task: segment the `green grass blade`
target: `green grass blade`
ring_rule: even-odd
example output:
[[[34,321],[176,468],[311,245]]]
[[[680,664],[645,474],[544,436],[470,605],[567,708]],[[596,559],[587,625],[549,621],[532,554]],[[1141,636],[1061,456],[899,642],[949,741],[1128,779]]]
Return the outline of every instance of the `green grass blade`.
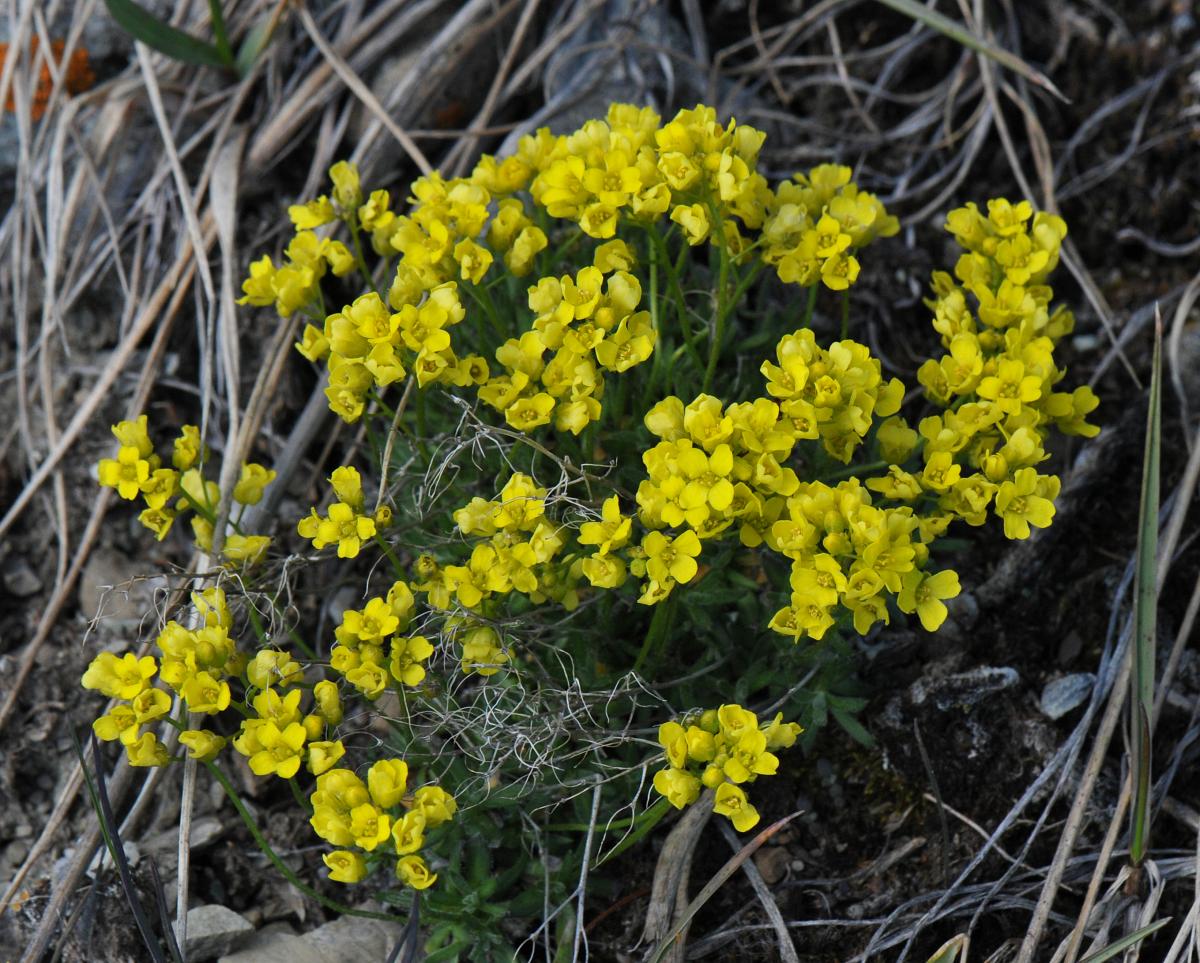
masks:
[[[1081,963],[1103,963],[1132,947],[1169,923],[1172,919],[1168,917],[1158,921],[1131,933],[1094,954],[1085,958]]]
[[[912,19],[917,21],[946,36],[965,47],[988,57],[1003,66],[1019,74],[1030,82],[1047,91],[1065,103],[1071,102],[1047,77],[1012,53],[971,31],[964,26],[914,0],[878,0],[883,4]]]
[[[1136,567],[1135,626],[1131,703],[1131,744],[1134,794],[1131,816],[1130,858],[1133,866],[1139,866],[1145,858],[1149,842],[1149,794],[1151,774],[1151,722],[1153,715],[1156,632],[1158,525],[1160,490],[1161,374],[1162,331],[1161,317],[1156,325],[1139,515]]]
[[[109,13],[121,28],[137,40],[158,51],[178,61],[196,65],[226,68],[234,66],[231,58],[225,59],[214,45],[200,40],[158,19],[134,0],[105,0]]]
[[[236,66],[240,76],[246,76],[257,59],[270,41],[272,21],[270,17],[264,17],[247,32],[238,50],[236,57]]]

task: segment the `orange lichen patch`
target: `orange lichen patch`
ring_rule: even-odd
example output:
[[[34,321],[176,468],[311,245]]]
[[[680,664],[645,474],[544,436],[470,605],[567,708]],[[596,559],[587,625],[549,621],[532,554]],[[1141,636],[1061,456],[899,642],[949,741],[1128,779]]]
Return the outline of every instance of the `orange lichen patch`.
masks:
[[[73,95],[89,89],[95,82],[87,51],[77,47],[66,62],[64,84],[67,93]],[[53,87],[53,78],[45,58],[38,59],[39,40],[35,36],[30,43],[30,54],[39,68],[36,85],[32,97],[31,112],[34,119],[40,119],[45,112]],[[62,65],[65,43],[59,39],[51,42],[51,56],[57,65]],[[11,89],[3,105],[6,111],[15,111],[15,101]],[[9,43],[0,43],[0,70],[9,52]]]

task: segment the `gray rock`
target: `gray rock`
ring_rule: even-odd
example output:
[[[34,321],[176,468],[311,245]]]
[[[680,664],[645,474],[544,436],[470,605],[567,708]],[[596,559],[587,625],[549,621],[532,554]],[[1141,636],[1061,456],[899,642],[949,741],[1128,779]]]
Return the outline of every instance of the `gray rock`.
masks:
[[[78,591],[78,601],[81,612],[88,619],[96,618],[115,629],[136,627],[141,620],[153,614],[155,592],[168,587],[166,579],[161,576],[145,577],[146,562],[140,563],[110,548],[99,548],[91,554],[81,576]]]
[[[1084,703],[1091,695],[1095,682],[1095,675],[1091,673],[1075,673],[1052,681],[1046,684],[1042,692],[1039,705],[1042,712],[1052,720],[1057,720]]]
[[[219,963],[378,963],[388,957],[404,931],[400,925],[384,921],[352,917],[341,917],[299,937],[285,929],[268,927],[256,934],[237,952],[221,957]]]
[[[34,595],[42,589],[42,581],[26,559],[18,557],[10,557],[4,564],[2,576],[3,584],[8,593],[19,598],[26,598]]]
[[[219,904],[210,904],[188,910],[185,956],[192,963],[200,963],[217,958],[244,943],[254,932],[250,923],[239,914]]]
[[[943,712],[956,707],[970,707],[993,694],[1013,687],[1021,681],[1018,673],[1012,667],[993,667],[983,666],[968,671],[930,680],[919,680],[912,685],[910,691],[911,702],[915,705],[921,705],[931,700],[936,707]]]

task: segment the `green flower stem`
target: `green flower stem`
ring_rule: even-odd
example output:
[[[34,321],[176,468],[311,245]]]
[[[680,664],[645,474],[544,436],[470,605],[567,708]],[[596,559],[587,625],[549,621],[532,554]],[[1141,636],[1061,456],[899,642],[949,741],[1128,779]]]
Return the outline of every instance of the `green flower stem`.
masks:
[[[220,784],[261,850],[285,878],[299,891],[316,900],[324,907],[339,914],[387,921],[404,924],[406,920],[387,914],[355,909],[329,899],[302,881],[283,861],[269,844],[255,820],[241,800],[228,778],[215,763],[209,761],[204,764]]]
[[[715,319],[709,347],[709,353],[703,383],[702,392],[707,394],[711,389],[730,311],[733,305],[726,300],[726,294],[729,285],[730,257],[719,210],[706,189],[706,200],[712,225],[711,231],[719,252],[719,261]]]
[[[801,327],[806,328],[810,327],[814,313],[818,293],[819,281],[811,285],[809,289],[807,302],[801,325]]]
[[[880,460],[858,465],[848,465],[830,472],[821,476],[820,480],[825,483],[855,476],[861,476],[890,467],[891,463],[885,460]]]
[[[373,537],[375,541],[388,559],[397,578],[404,579],[406,575],[404,567],[380,533],[377,530]]]
[[[668,629],[673,612],[676,595],[672,593],[667,599],[657,605],[645,638],[632,669],[633,673],[638,673],[650,657],[660,645]]]
[[[484,313],[501,341],[507,341],[510,333],[504,328],[496,311],[494,303],[485,289],[465,282],[459,284],[459,290],[465,291],[472,300]]]
[[[703,365],[703,359],[696,345],[688,317],[685,299],[676,269],[670,258],[665,239],[654,227],[648,227],[646,233],[657,250],[657,260],[661,262],[667,272],[669,287],[675,303],[676,312],[684,339],[689,350],[693,355],[698,365]]]
[[[247,613],[255,633],[259,640],[261,645],[268,645],[270,641],[258,613],[252,605],[247,605]],[[288,634],[292,641],[303,654],[310,659],[316,659],[316,652],[294,628],[288,628]],[[276,615],[282,617],[282,613],[272,598],[270,602],[273,611]]]
[[[311,816],[313,810],[311,802],[303,794],[295,778],[293,777],[287,780],[293,796],[298,806],[305,812]]]
[[[374,279],[367,264],[361,242],[357,215],[353,215],[348,220],[348,226],[350,227],[353,250],[357,267],[368,287],[373,291],[377,291]]]
[[[847,339],[849,331],[849,291],[847,290],[842,292],[841,299],[841,339]]]

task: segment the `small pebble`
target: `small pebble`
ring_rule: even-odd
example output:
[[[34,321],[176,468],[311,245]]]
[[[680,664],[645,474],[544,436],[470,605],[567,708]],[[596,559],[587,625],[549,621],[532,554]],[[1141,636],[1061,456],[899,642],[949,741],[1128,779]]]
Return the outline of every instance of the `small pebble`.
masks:
[[[1074,673],[1046,683],[1041,696],[1040,705],[1041,712],[1052,720],[1057,720],[1084,703],[1090,696],[1095,683],[1095,675],[1091,673]]]
[[[24,558],[11,558],[5,563],[2,576],[4,588],[9,594],[18,598],[26,598],[36,594],[42,589],[42,581],[34,570]]]

